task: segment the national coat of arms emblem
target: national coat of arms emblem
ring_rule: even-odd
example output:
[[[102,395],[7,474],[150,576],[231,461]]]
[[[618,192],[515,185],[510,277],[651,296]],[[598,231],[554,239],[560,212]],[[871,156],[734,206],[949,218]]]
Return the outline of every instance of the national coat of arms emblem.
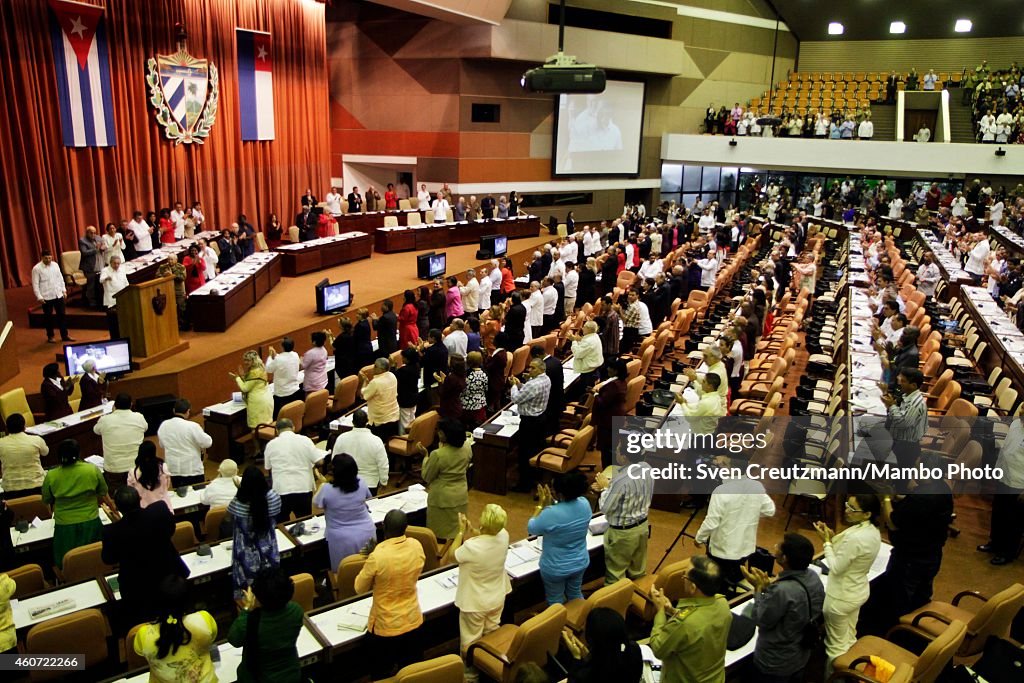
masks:
[[[179,51],[170,55],[158,55],[147,60],[147,83],[150,93],[150,103],[154,108],[157,121],[164,129],[166,137],[177,143],[203,143],[208,136],[216,117],[219,101],[219,75],[216,66],[207,60],[197,58],[188,53],[185,46],[186,33],[180,24],[175,26]]]

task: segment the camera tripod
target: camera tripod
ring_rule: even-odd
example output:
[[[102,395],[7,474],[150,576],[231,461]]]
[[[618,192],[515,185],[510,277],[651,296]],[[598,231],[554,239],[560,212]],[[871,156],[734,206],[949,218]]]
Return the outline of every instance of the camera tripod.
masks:
[[[701,503],[691,509],[689,515],[678,534],[665,552],[663,556],[654,569],[652,573],[656,574],[665,561],[682,538],[685,536],[695,540],[695,535],[688,532],[688,528],[700,512],[707,507],[709,497],[701,496]]]

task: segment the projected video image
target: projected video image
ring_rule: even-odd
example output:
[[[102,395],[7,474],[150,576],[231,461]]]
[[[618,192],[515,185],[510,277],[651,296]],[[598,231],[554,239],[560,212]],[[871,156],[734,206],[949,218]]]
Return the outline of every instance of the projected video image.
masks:
[[[555,175],[622,174],[638,173],[644,102],[644,83],[609,81],[605,92],[600,94],[578,95],[559,95],[558,122],[555,139]]]

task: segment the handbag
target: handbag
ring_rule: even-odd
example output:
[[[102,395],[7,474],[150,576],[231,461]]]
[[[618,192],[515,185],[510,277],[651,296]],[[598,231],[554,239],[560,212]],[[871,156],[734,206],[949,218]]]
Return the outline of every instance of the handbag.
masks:
[[[755,622],[748,616],[741,614],[734,614],[731,621],[727,638],[727,650],[732,651],[738,650],[749,642],[753,637],[755,632],[756,626]]]

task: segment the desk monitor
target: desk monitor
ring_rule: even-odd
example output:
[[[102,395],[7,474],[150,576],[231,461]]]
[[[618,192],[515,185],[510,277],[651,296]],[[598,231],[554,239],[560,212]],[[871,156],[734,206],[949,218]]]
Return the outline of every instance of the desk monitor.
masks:
[[[111,376],[117,376],[125,374],[131,371],[131,358],[130,343],[127,337],[109,340],[83,343],[69,344],[64,345],[64,356],[68,375],[75,375],[83,373],[83,365],[86,360],[92,359],[95,363],[96,371]]]
[[[427,252],[422,254],[417,255],[417,278],[427,280],[432,279],[430,272],[430,260],[435,254],[435,252]]]
[[[347,308],[351,303],[351,297],[350,280],[332,283],[325,279],[316,285],[316,294],[317,314],[322,315],[334,313]]]
[[[506,255],[507,249],[507,237],[503,235],[488,235],[481,238],[480,243],[480,250],[481,258],[485,258],[502,257]]]

